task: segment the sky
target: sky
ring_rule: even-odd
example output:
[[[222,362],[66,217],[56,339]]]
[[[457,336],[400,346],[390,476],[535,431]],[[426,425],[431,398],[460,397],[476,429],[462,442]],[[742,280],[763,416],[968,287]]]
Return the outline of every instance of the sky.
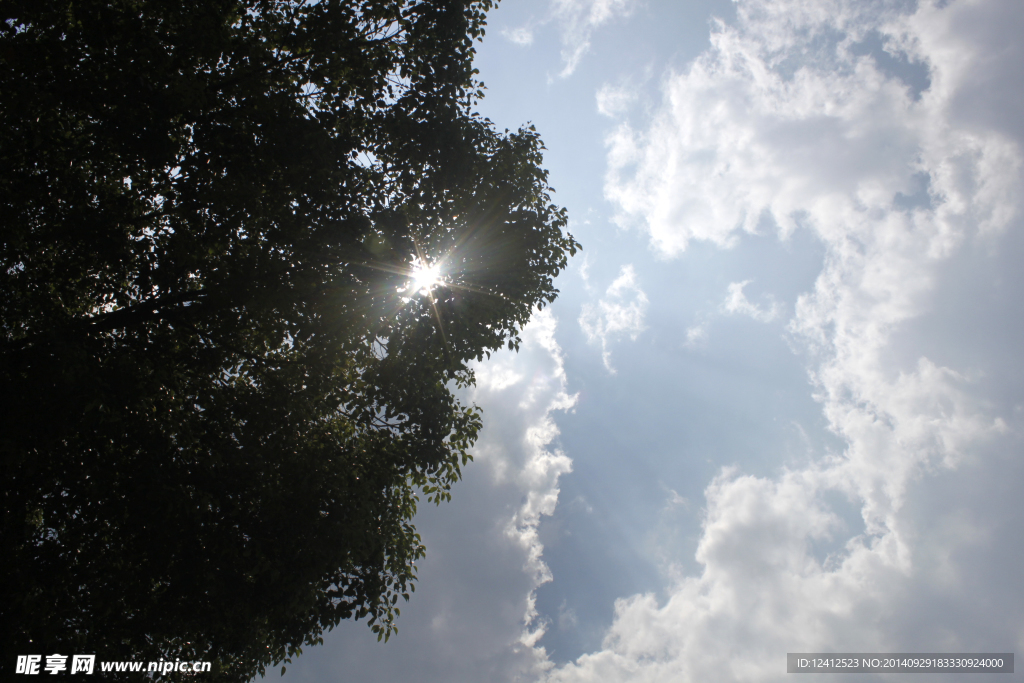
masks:
[[[427,547],[416,588],[389,643],[379,643],[363,622],[345,622],[287,666],[283,681],[592,683],[786,681],[786,652],[1024,652],[1024,353],[1024,210],[1024,2],[1001,0],[508,0],[491,12],[476,62],[488,90],[480,111],[502,129],[534,123],[546,143],[545,167],[582,249],[557,281],[561,297],[531,319],[519,354],[503,351],[476,367],[477,385],[466,398],[483,408],[485,429],[450,503],[422,507],[415,521]],[[803,677],[834,682],[895,680],[899,675],[853,674]],[[963,678],[935,674],[935,683]]]

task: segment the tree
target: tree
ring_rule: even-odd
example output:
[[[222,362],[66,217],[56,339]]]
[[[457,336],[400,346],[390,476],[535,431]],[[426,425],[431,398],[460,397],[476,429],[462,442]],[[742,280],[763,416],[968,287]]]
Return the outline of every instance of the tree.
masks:
[[[471,62],[491,0],[7,0],[0,7],[0,309],[2,313],[0,455],[3,459],[0,630],[6,653],[96,653],[99,659],[212,660],[222,680],[245,680],[301,651],[344,618],[366,618],[379,637],[391,634],[400,596],[408,600],[423,547],[411,523],[419,494],[436,503],[448,499],[482,422],[478,410],[458,403],[452,391],[474,381],[468,363],[505,345],[514,347],[533,309],[555,299],[553,280],[579,246],[564,230],[565,212],[551,204],[540,139],[532,127],[502,134],[473,110],[482,93]]]

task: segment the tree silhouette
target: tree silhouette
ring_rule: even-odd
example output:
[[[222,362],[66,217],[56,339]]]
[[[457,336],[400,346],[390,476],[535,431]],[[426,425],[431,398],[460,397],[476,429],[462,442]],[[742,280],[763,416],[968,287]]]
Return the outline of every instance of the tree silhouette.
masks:
[[[505,345],[514,346],[533,309],[555,299],[553,280],[579,246],[565,228],[565,212],[551,204],[540,139],[532,127],[503,133],[473,111],[481,90],[471,63],[491,0],[53,0],[3,3],[0,20],[0,279],[3,496],[0,605],[5,668],[24,653],[97,654],[98,659],[212,660],[220,680],[246,680],[293,656],[343,619],[365,617],[381,638],[391,634],[399,597],[409,598],[423,546],[411,523],[419,494],[436,503],[448,499],[481,425],[479,412],[458,402],[452,390],[473,381],[468,362]]]

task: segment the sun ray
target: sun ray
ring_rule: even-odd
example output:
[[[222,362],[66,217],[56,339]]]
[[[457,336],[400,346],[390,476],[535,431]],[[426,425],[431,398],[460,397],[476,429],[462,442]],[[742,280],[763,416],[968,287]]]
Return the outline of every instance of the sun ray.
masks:
[[[429,300],[440,335],[444,344],[445,354],[450,365],[455,363],[451,346],[448,340],[432,289],[442,283],[440,275],[441,262],[437,261],[433,264],[429,264],[418,242],[414,238],[413,243],[417,254],[412,273],[412,279],[418,291],[425,293]]]

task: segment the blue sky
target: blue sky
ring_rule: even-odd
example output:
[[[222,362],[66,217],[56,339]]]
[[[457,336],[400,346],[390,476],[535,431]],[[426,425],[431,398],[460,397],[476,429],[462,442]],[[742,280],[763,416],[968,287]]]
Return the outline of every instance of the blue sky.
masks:
[[[1024,97],[1024,5],[1012,0],[758,0],[679,2],[628,0],[509,0],[492,12],[476,63],[489,90],[480,110],[503,129],[534,122],[547,144],[545,166],[583,250],[558,281],[562,296],[527,327],[520,354],[502,352],[477,368],[478,385],[469,398],[484,408],[485,431],[451,503],[422,509],[416,523],[428,548],[413,600],[402,608],[398,636],[379,644],[363,623],[344,623],[288,667],[285,681],[532,681],[547,683],[783,680],[787,651],[1024,652],[1024,595],[1018,579],[1024,554],[1024,368],[1022,364]]]

